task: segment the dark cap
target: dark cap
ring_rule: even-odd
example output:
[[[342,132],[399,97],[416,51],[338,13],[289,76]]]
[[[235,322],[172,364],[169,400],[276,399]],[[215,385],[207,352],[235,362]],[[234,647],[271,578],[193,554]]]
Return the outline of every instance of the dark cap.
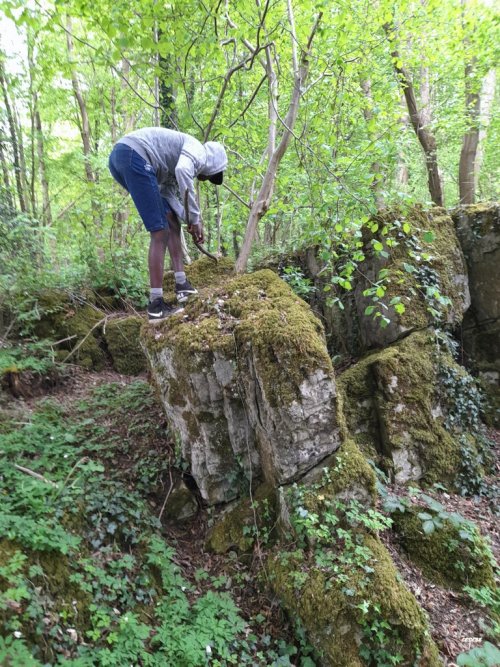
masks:
[[[212,183],[216,185],[221,185],[223,182],[223,173],[222,171],[215,174],[208,176],[208,180]]]

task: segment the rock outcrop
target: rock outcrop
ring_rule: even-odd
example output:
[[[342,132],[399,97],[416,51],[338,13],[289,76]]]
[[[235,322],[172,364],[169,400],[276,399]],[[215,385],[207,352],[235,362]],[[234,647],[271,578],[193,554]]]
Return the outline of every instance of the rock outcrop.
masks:
[[[147,362],[143,351],[139,342],[139,335],[140,329],[144,321],[143,317],[132,316],[109,319],[105,327],[103,332],[109,354],[111,356],[113,368],[120,373],[126,375],[137,375],[146,370],[147,366]]]
[[[463,325],[463,345],[491,400],[491,404],[487,414],[493,424],[500,425],[500,205],[481,204],[471,206],[461,207],[453,212],[458,237],[464,252],[467,263],[472,304],[466,315]]]
[[[39,292],[36,296],[36,308],[39,314],[39,319],[34,326],[34,330],[37,337],[60,341],[59,346],[61,360],[68,358],[72,362],[89,369],[101,370],[105,364],[106,357],[102,342],[102,325],[105,320],[105,312],[96,305],[94,297],[92,293],[77,295],[58,289],[47,289]]]
[[[265,270],[240,277],[228,277],[226,265],[222,262],[212,288],[202,289],[198,299],[187,307],[185,312],[154,325],[148,324],[142,329],[142,341],[169,420],[181,439],[183,455],[204,499],[210,504],[228,501],[239,496],[249,484],[265,481],[277,486],[296,480],[339,447],[340,439],[336,400],[336,386],[331,362],[324,343],[322,326],[309,309],[273,271]]]
[[[364,454],[392,473],[397,484],[413,480],[430,484],[437,482],[453,484],[461,469],[464,446],[474,450],[476,437],[471,410],[476,398],[476,408],[479,412],[479,398],[472,379],[463,368],[456,363],[433,328],[411,334],[382,351],[372,353],[351,367],[339,377],[338,386],[343,398],[344,413],[348,429]]]

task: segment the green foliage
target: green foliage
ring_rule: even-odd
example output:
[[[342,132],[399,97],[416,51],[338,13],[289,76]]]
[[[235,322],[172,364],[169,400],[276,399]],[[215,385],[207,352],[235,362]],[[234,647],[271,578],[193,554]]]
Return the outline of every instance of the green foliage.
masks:
[[[176,561],[176,551],[163,540],[160,524],[139,492],[149,493],[166,468],[157,448],[168,460],[168,447],[151,418],[157,409],[151,388],[142,381],[127,385],[111,384],[98,387],[86,401],[66,405],[46,399],[23,424],[10,423],[5,433],[0,436],[2,493],[2,511],[0,519],[0,629],[6,640],[0,640],[0,661],[11,660],[12,664],[97,665],[177,665],[186,667],[253,664],[288,665],[297,648],[254,631],[222,584],[200,570],[196,585],[187,579]],[[151,449],[151,470],[143,471],[144,462],[133,458],[132,449],[137,448],[139,457],[148,445]],[[134,465],[124,472],[112,452],[119,446],[128,466],[129,456]],[[130,483],[135,473],[140,483]]]
[[[461,653],[457,658],[457,664],[461,667],[496,667],[500,662],[500,650],[495,646],[489,642],[485,642],[482,646],[477,647],[466,653]]]
[[[60,370],[61,366],[55,359],[54,349],[50,341],[44,340],[44,341],[10,344],[6,343],[0,347],[0,377],[8,372],[15,372],[30,371],[38,375],[43,375],[51,371],[55,371]]]
[[[305,277],[302,271],[298,267],[290,266],[285,266],[280,275],[290,286],[297,295],[306,299],[317,290],[316,289],[311,279]]]

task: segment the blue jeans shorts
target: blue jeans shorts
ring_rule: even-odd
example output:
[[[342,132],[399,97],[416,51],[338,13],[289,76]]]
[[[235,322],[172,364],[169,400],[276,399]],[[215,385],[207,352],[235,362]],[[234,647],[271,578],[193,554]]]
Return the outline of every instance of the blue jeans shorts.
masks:
[[[156,176],[152,166],[128,145],[119,143],[114,146],[109,158],[109,169],[114,179],[129,192],[136,207],[148,232],[153,232],[165,229],[168,225],[167,214],[173,212],[167,201],[161,196]]]

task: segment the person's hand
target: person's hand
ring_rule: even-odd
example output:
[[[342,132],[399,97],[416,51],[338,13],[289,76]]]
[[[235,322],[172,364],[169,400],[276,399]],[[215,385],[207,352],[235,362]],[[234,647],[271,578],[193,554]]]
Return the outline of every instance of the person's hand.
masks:
[[[201,223],[196,224],[192,224],[188,225],[188,231],[192,236],[195,243],[204,243],[204,236],[203,227]]]

